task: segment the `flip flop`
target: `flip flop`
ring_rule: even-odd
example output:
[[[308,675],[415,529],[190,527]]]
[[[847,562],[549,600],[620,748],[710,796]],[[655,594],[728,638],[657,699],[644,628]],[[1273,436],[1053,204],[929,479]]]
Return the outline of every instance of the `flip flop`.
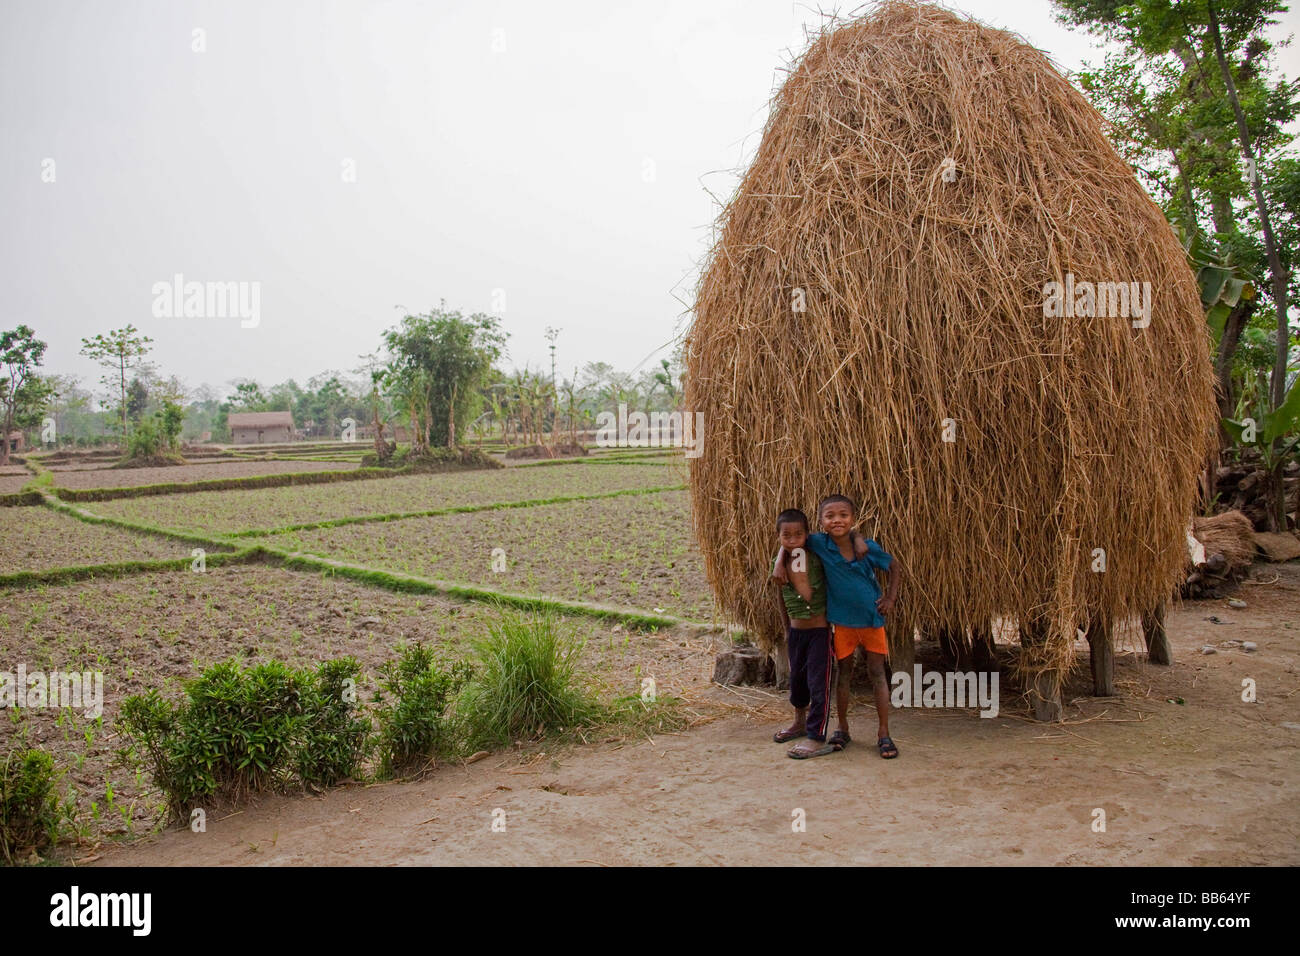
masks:
[[[899,754],[898,749],[890,737],[886,736],[878,739],[878,746],[881,757],[885,759],[892,759],[898,757]]]
[[[837,749],[827,744],[816,750],[810,751],[802,751],[795,749],[788,750],[788,756],[794,759],[806,759],[836,753]]]
[[[773,738],[774,742],[781,743],[806,736],[806,731],[795,731],[787,728],[774,733]]]
[[[851,737],[847,731],[836,730],[826,743],[838,750],[843,750],[851,741]]]

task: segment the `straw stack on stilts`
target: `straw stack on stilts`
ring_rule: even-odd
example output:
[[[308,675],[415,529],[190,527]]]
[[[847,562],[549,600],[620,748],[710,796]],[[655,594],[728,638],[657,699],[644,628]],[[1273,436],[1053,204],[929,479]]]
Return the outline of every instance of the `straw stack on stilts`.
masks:
[[[1039,716],[1056,718],[1079,627],[1109,650],[1116,624],[1155,611],[1186,575],[1186,531],[1216,418],[1207,334],[1196,283],[1172,229],[1104,134],[1102,117],[1042,54],[1017,37],[929,5],[889,1],[858,20],[832,22],[788,71],[750,168],[724,211],[700,283],[686,351],[686,407],[705,414],[703,454],[689,467],[694,519],[710,582],[725,610],[771,648],[781,632],[769,571],[776,513],[789,506],[814,511],[822,495],[845,492],[863,505],[866,529],[902,561],[908,580],[888,628],[896,663],[909,661],[917,627],[968,647],[998,618],[1018,624],[1021,680]]]

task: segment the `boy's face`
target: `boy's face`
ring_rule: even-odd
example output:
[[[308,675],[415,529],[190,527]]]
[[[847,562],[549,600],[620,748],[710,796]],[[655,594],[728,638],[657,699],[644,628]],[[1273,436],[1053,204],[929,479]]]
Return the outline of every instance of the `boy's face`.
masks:
[[[824,507],[820,514],[820,520],[823,530],[835,539],[840,539],[849,534],[853,526],[854,518],[852,510],[848,504],[841,502],[831,502]]]
[[[807,535],[807,530],[801,522],[783,522],[778,529],[778,533],[781,546],[788,551],[805,546]]]

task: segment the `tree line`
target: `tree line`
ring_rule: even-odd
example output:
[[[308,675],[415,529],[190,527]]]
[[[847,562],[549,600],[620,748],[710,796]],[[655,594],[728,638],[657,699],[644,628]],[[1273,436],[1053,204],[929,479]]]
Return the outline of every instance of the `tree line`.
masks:
[[[677,409],[681,396],[679,355],[641,372],[620,372],[606,362],[588,363],[566,378],[529,368],[501,369],[507,338],[495,316],[449,310],[444,303],[430,312],[408,315],[384,334],[377,352],[359,357],[360,365],[347,372],[329,369],[300,384],[292,379],[266,386],[248,377],[232,379],[222,394],[205,383],[192,391],[176,376],[163,376],[151,360],[152,340],[131,325],[82,340],[81,354],[97,362],[104,372],[90,389],[72,375],[40,375],[47,347],[26,324],[0,336],[0,408],[6,431],[23,431],[30,446],[50,445],[47,422],[53,422],[52,443],[60,447],[117,446],[133,457],[177,454],[185,441],[230,441],[229,415],[241,412],[290,411],[300,438],[340,438],[347,420],[381,445],[400,427],[417,455],[429,449],[497,438],[512,443],[539,443],[593,428],[597,413],[623,402],[646,411]],[[558,330],[547,330],[554,360]]]

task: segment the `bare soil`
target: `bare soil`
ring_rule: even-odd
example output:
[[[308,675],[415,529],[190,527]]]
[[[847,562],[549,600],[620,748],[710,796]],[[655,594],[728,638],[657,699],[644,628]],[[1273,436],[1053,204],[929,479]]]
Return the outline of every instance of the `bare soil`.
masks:
[[[209,817],[205,833],[171,829],[130,845],[85,850],[79,861],[101,865],[598,864],[861,864],[1294,865],[1299,863],[1300,706],[1297,637],[1300,627],[1300,564],[1255,567],[1254,578],[1237,590],[1249,607],[1231,611],[1222,601],[1185,603],[1168,615],[1175,664],[1159,668],[1131,649],[1116,652],[1117,698],[1094,699],[1082,673],[1067,687],[1067,717],[1059,724],[1035,723],[1004,681],[1000,716],[982,719],[975,711],[896,709],[890,720],[901,758],[883,762],[874,749],[872,708],[860,694],[849,717],[856,740],[845,752],[808,761],[791,761],[770,736],[790,715],[779,694],[763,689],[722,689],[707,683],[713,649],[660,637],[652,657],[670,648],[687,653],[681,692],[692,709],[715,720],[678,735],[555,748],[545,745],[491,756],[473,765],[442,767],[419,781],[334,790],[320,797],[272,796],[231,815]],[[1258,700],[1243,702],[1243,680],[1256,683]],[[1227,644],[1232,640],[1255,642],[1255,653]]]

